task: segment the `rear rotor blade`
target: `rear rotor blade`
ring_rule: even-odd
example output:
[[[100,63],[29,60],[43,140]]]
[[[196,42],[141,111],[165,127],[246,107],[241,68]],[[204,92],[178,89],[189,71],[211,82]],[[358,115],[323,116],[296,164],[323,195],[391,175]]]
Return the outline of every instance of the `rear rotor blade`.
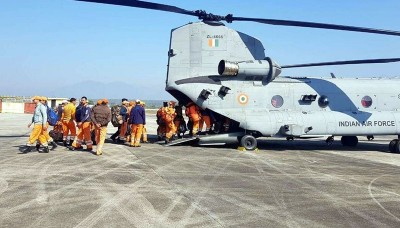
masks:
[[[125,6],[141,8],[156,10],[171,12],[188,15],[195,16],[197,16],[196,12],[192,11],[189,11],[178,7],[167,5],[142,1],[134,0],[75,0],[77,1],[90,2],[107,4]]]
[[[330,24],[310,22],[295,21],[285,20],[267,19],[257,18],[232,17],[230,17],[232,18],[228,18],[232,21],[248,21],[261,23],[273,25],[290,26],[299,27],[303,27],[316,28],[325,29],[338,30],[358,32],[371,33],[389,35],[400,36],[400,31],[383,30],[379,29],[368,28],[351,26],[341,25]]]
[[[290,65],[286,65],[280,67],[282,68],[292,68],[309,67],[320,66],[337,65],[341,65],[360,64],[366,64],[381,63],[400,62],[400,58],[391,58],[389,59],[376,59],[358,60],[340,61],[328,62],[312,63],[304,64]]]

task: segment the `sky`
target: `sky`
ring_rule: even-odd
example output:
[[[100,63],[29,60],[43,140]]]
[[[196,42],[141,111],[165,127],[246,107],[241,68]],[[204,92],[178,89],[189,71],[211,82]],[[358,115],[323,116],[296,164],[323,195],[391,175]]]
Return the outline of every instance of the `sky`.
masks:
[[[56,97],[78,97],[84,95],[95,98],[105,97],[116,98],[123,97],[160,100],[172,97],[164,89],[166,76],[167,54],[171,29],[199,20],[194,17],[158,11],[67,0],[1,0],[0,15],[0,95],[16,95],[31,96],[37,94]],[[281,65],[356,59],[391,58],[400,57],[400,37],[351,32],[267,25],[249,22],[233,22],[229,27],[260,39],[264,45],[266,54]],[[305,21],[349,25],[400,31],[398,16],[400,1],[396,0],[373,1],[369,0],[338,0],[332,1],[310,0],[245,0],[220,0],[216,1],[206,0],[199,1],[157,0],[153,2],[173,5],[190,10],[202,9],[215,14],[225,15],[231,12],[234,16]],[[400,76],[400,63],[345,66],[335,66],[289,69],[284,70],[281,75],[330,77],[331,71],[338,77],[391,77]]]

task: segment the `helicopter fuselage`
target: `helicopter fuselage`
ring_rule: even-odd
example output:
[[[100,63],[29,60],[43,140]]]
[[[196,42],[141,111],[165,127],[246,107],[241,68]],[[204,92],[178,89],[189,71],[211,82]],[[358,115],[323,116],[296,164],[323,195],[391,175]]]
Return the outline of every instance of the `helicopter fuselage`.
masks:
[[[181,102],[193,101],[203,109],[208,109],[225,117],[237,122],[244,131],[255,132],[260,136],[292,136],[296,137],[326,135],[354,136],[359,135],[400,135],[400,79],[359,79],[288,77],[278,76],[281,69],[273,61],[265,71],[271,70],[272,77],[263,71],[255,68],[244,68],[240,63],[248,62],[261,65],[265,63],[264,47],[260,41],[252,37],[228,28],[221,24],[199,22],[186,25],[172,30],[169,54],[168,75],[165,89]],[[218,69],[221,60],[239,63],[236,73],[221,75]]]

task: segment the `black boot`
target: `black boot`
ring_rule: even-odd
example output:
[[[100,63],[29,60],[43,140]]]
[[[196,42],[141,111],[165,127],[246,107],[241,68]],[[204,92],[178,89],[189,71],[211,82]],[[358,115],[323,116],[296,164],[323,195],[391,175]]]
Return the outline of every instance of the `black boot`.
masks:
[[[53,141],[51,142],[50,143],[52,147],[51,150],[55,150],[53,149],[57,148],[58,145]]]
[[[66,148],[67,146],[68,145],[66,140],[63,140],[63,144]]]
[[[40,148],[40,144],[36,144],[35,149],[36,147],[36,149],[38,152]]]
[[[49,153],[49,147],[47,146],[45,146],[42,152],[43,153]]]
[[[21,152],[25,154],[26,153],[31,152],[33,147],[31,146],[26,146],[26,148]]]

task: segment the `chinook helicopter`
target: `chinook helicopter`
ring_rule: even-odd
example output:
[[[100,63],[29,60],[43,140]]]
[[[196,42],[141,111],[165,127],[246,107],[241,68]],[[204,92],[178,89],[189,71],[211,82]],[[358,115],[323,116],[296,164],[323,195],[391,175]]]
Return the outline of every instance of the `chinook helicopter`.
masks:
[[[286,77],[279,76],[284,68],[355,64],[399,62],[400,58],[357,60],[313,63],[293,65],[279,65],[269,57],[265,56],[263,44],[256,38],[229,28],[221,22],[245,21],[274,25],[304,27],[400,36],[400,31],[395,31],[340,25],[297,21],[236,17],[231,14],[224,16],[214,15],[201,10],[191,11],[169,5],[133,0],[77,0],[79,1],[100,3],[141,8],[170,12],[198,17],[201,21],[187,24],[171,30],[167,75],[165,89],[182,104],[193,102],[203,109],[211,112],[220,123],[229,123],[228,127],[217,129],[214,134],[190,139],[196,140],[199,145],[219,145],[227,143],[237,142],[247,150],[254,150],[257,146],[257,137],[285,137],[289,139],[298,138],[326,137],[326,143],[331,143],[335,136],[340,136],[343,146],[357,146],[359,136],[367,136],[370,140],[375,135],[392,135],[396,137],[389,144],[389,151],[400,154],[400,100],[400,79],[342,79],[334,77],[330,78]],[[185,142],[177,140],[174,144]]]

